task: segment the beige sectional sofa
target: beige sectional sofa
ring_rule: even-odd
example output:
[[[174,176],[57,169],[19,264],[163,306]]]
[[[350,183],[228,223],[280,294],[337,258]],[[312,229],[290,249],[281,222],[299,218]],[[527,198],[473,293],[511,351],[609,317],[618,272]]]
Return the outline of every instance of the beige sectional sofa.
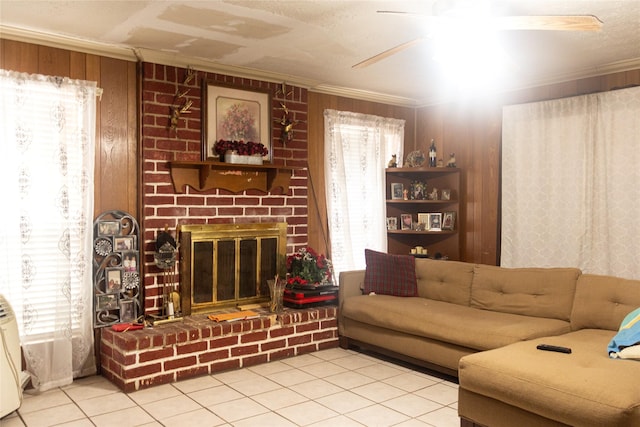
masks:
[[[625,426],[640,425],[640,361],[609,359],[606,346],[616,332],[625,315],[640,306],[640,282],[616,278],[583,274],[576,268],[540,268],[512,269],[460,262],[415,259],[417,297],[405,297],[365,293],[365,270],[344,272],[340,276],[339,333],[342,347],[362,347],[459,377],[459,412],[463,425],[506,426],[568,425],[581,426]],[[542,351],[535,348],[541,343],[571,347],[571,354]]]

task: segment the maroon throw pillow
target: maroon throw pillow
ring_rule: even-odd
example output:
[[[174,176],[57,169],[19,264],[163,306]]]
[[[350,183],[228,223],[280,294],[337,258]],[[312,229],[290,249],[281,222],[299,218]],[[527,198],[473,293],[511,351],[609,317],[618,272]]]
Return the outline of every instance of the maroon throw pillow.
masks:
[[[379,294],[408,297],[417,296],[417,282],[415,268],[415,257],[408,255],[400,255],[388,254],[367,249],[365,249],[366,268],[364,282],[364,293],[368,294],[372,292]]]

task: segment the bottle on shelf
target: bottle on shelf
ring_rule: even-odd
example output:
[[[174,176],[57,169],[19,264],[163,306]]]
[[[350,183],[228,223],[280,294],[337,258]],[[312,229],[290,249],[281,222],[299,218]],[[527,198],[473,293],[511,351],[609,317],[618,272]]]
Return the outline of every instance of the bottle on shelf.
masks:
[[[431,143],[429,150],[429,166],[432,167],[436,167],[437,165],[437,159],[436,161],[437,155],[436,148],[434,138],[433,140],[432,138]]]

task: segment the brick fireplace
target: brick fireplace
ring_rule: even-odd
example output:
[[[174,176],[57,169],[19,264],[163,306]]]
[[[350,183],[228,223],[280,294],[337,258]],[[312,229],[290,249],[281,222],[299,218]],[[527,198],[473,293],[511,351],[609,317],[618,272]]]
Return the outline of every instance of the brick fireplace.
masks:
[[[141,63],[141,121],[142,211],[139,220],[142,231],[144,306],[145,314],[156,314],[161,311],[162,293],[166,278],[165,273],[154,265],[155,243],[158,233],[166,229],[176,237],[178,227],[192,225],[285,223],[285,254],[293,253],[307,244],[308,205],[307,194],[307,89],[276,83],[197,71],[193,79],[188,79],[189,71],[184,68],[147,63]],[[260,318],[219,324],[209,320],[205,314],[194,314],[174,323],[163,324],[141,330],[117,333],[107,328],[103,328],[100,343],[101,373],[127,392],[194,376],[258,364],[338,345],[336,307],[329,306],[299,310],[287,309],[279,317],[259,308]],[[220,188],[198,190],[191,186],[176,190],[172,182],[170,162],[201,162],[203,84],[207,81],[230,85],[246,90],[268,90],[271,95],[271,143],[272,165],[293,170],[287,189],[276,187],[268,192],[251,189],[235,192]],[[292,121],[297,122],[293,138],[283,144],[280,139],[280,120],[285,102]],[[189,110],[172,123],[171,113],[179,94],[185,94],[185,100],[191,104]]]
[[[146,314],[157,313],[161,306],[163,272],[155,267],[153,254],[158,233],[166,228],[175,235],[178,225],[195,224],[227,224],[281,222],[286,223],[286,253],[293,253],[307,244],[308,211],[307,206],[307,89],[287,85],[286,95],[282,93],[282,82],[269,82],[198,71],[195,78],[184,84],[188,71],[184,68],[147,63],[142,63],[142,166],[143,206],[141,222],[144,256],[144,305]],[[201,161],[202,120],[201,115],[203,81],[213,81],[246,89],[269,90],[272,98],[272,138],[271,151],[273,164],[293,168],[293,173],[288,190],[275,189],[267,193],[255,190],[247,190],[236,193],[223,189],[200,191],[188,186],[184,193],[177,193],[172,184],[168,162],[177,161]],[[299,121],[292,138],[284,146],[280,140],[280,126],[276,120],[282,116],[281,102],[285,102],[293,120]],[[187,91],[186,98],[193,103],[189,112],[180,116],[175,129],[170,129],[170,111],[175,102],[175,93]]]

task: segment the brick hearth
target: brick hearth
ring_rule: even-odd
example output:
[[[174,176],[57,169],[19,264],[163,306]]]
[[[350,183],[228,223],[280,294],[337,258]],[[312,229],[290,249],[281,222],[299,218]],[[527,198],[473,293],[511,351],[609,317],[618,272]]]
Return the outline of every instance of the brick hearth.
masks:
[[[101,373],[125,392],[129,392],[192,377],[245,367],[338,346],[337,317],[337,307],[327,306],[300,310],[288,309],[278,317],[263,310],[256,310],[262,315],[258,318],[232,322],[217,323],[208,319],[206,314],[188,316],[181,321],[135,331],[115,332],[107,328],[102,331],[100,347],[101,359]]]

